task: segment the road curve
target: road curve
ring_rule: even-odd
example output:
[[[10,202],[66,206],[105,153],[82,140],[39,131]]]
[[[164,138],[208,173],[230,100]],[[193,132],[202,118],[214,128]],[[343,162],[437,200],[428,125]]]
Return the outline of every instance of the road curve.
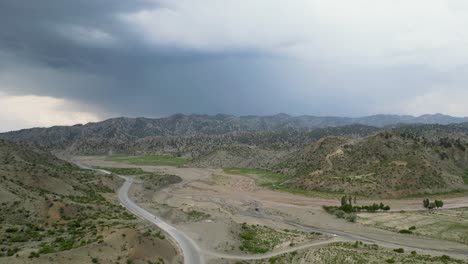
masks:
[[[200,264],[204,263],[202,257],[200,253],[200,248],[195,244],[196,243],[183,233],[154,215],[145,210],[130,200],[128,196],[128,192],[133,182],[133,178],[122,176],[118,176],[126,180],[118,192],[118,197],[121,203],[131,212],[137,216],[150,222],[154,224],[164,231],[171,237],[174,239],[181,249],[183,254],[185,264]]]

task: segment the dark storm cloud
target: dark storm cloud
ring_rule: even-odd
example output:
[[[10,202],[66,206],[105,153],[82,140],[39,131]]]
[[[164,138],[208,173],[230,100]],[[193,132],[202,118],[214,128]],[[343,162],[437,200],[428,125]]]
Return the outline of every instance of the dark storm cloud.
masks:
[[[0,3],[0,51],[5,53],[0,63],[0,67],[4,69],[2,81],[9,84],[7,92],[11,94],[34,94],[73,99],[103,105],[108,111],[133,115],[162,115],[178,112],[199,112],[228,111],[237,112],[234,105],[226,107],[226,100],[241,101],[240,94],[255,95],[255,89],[261,90],[254,72],[262,64],[251,59],[247,51],[239,51],[235,53],[239,59],[229,60],[230,53],[207,54],[203,52],[192,52],[161,47],[155,48],[148,46],[115,17],[119,14],[146,8],[153,8],[156,3],[149,1],[97,1],[93,0],[81,1],[29,1],[7,0]],[[57,29],[77,26],[84,28],[96,28],[112,37],[110,43],[81,43],[61,34]]]
[[[100,107],[103,111],[132,116],[156,116],[172,114],[177,112],[196,113],[269,114],[280,112],[295,114],[340,115],[352,116],[400,110],[399,104],[427,94],[432,87],[443,89],[449,84],[458,87],[466,78],[454,78],[452,73],[425,65],[426,58],[415,62],[413,56],[405,57],[400,48],[384,52],[395,54],[395,62],[388,63],[388,57],[380,58],[380,52],[370,56],[374,51],[360,43],[337,47],[329,33],[338,30],[333,26],[328,30],[326,23],[315,29],[309,15],[300,14],[301,5],[289,12],[278,9],[285,18],[279,19],[276,13],[269,15],[258,8],[269,2],[253,1],[247,13],[237,16],[237,12],[226,12],[229,16],[224,19],[223,10],[236,9],[223,1],[216,2],[204,1],[198,6],[196,1],[107,0],[66,1],[62,0],[31,1],[20,0],[2,0],[0,4],[0,92],[17,95],[38,95],[69,99]],[[288,17],[297,18],[298,24],[287,24]],[[378,39],[370,33],[363,43]],[[310,42],[305,48],[298,43],[304,39]],[[429,93],[428,97],[421,97],[420,102],[431,99],[434,94]],[[348,33],[347,22],[340,33]],[[201,10],[197,7],[208,4],[210,8]],[[456,72],[467,72],[459,65]],[[319,1],[301,1],[303,5]],[[400,111],[414,111],[410,108]],[[338,16],[346,22],[346,17]]]

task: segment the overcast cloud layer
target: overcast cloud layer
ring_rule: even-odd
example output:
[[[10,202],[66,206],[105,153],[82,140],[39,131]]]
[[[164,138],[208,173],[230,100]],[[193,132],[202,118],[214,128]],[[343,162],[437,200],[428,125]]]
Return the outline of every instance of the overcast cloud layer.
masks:
[[[78,1],[50,0],[38,1],[16,0],[1,0],[0,6],[0,131],[26,127],[81,123],[119,115],[158,117],[178,113],[272,114],[282,112],[293,114],[356,116],[384,113],[411,114],[441,113],[468,117],[468,67],[468,2],[464,0],[384,0],[380,1],[368,0],[301,0],[287,1],[265,0],[82,0]]]

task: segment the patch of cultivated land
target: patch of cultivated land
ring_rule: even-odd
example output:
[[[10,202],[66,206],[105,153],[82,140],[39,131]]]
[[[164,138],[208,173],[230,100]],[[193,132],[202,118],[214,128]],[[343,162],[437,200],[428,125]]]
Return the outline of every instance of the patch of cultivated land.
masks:
[[[167,155],[142,156],[132,156],[116,155],[114,156],[108,156],[105,160],[111,161],[131,164],[138,165],[142,165],[165,166],[179,166],[184,164],[188,162],[188,159],[183,157],[178,157]]]
[[[408,211],[384,213],[360,213],[358,219],[359,223],[397,232],[402,232],[411,233],[403,230],[408,230],[415,235],[425,236],[445,240],[458,242],[468,244],[468,207],[465,208],[424,211]]]

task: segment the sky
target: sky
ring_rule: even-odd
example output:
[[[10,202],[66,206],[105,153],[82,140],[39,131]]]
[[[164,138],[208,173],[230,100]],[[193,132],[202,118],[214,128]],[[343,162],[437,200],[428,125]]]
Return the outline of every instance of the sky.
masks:
[[[340,0],[82,0],[78,1],[66,0],[1,0],[0,8],[0,132],[38,126],[67,125],[97,121],[116,116],[162,117],[177,113],[260,115],[287,113],[292,115],[343,116],[351,117],[378,114],[406,114],[417,115],[439,113],[468,117],[468,1],[464,0]]]

